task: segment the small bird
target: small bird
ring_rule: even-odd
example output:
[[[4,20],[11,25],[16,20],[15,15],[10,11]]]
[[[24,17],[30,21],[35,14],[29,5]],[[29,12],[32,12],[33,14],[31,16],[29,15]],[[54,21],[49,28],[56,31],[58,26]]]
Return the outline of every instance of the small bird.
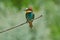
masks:
[[[26,19],[29,24],[29,27],[32,28],[33,26],[32,22],[33,22],[35,14],[34,16],[33,11],[31,7],[30,8],[26,8],[25,12],[26,11],[25,17],[26,15]]]

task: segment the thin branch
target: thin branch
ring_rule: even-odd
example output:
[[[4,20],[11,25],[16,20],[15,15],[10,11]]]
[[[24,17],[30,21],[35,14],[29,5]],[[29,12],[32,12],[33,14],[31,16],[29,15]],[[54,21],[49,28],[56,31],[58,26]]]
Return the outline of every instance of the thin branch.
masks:
[[[8,29],[1,31],[0,32],[1,33],[3,33],[11,30],[21,26],[27,23],[28,22],[24,22],[24,23],[18,25]],[[34,19],[35,20],[40,18],[41,17],[43,16],[41,14],[40,16]]]

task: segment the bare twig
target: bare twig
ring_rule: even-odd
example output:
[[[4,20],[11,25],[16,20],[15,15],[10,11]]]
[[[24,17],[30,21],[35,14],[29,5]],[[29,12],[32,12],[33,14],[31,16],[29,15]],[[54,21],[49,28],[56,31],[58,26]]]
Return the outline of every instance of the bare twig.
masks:
[[[8,29],[1,31],[0,32],[1,33],[3,33],[11,30],[18,27],[23,25],[27,23],[28,22],[24,22],[24,23],[18,25]],[[41,14],[40,16],[34,19],[35,20],[40,18],[41,17],[43,16]]]

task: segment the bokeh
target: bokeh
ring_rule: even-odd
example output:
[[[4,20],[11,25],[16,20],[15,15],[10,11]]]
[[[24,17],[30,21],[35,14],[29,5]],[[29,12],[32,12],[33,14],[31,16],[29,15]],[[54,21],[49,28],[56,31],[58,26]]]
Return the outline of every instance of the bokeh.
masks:
[[[33,9],[34,15],[35,13],[35,18],[41,15],[42,15],[42,17],[38,19],[33,21],[33,27],[31,30],[30,28],[28,24],[28,23],[18,27],[19,28],[16,28],[7,32],[1,33],[0,34],[0,40],[60,40],[60,0],[0,0],[0,31],[5,30],[12,27],[25,22],[26,21],[25,16],[25,10],[24,12],[25,8],[32,7]]]

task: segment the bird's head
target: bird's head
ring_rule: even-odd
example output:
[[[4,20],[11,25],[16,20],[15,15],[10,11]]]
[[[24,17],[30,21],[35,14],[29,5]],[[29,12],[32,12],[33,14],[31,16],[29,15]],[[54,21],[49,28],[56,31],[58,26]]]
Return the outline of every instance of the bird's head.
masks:
[[[32,8],[30,7],[31,8],[26,8],[25,12],[26,10],[26,13],[31,12],[32,12]]]

